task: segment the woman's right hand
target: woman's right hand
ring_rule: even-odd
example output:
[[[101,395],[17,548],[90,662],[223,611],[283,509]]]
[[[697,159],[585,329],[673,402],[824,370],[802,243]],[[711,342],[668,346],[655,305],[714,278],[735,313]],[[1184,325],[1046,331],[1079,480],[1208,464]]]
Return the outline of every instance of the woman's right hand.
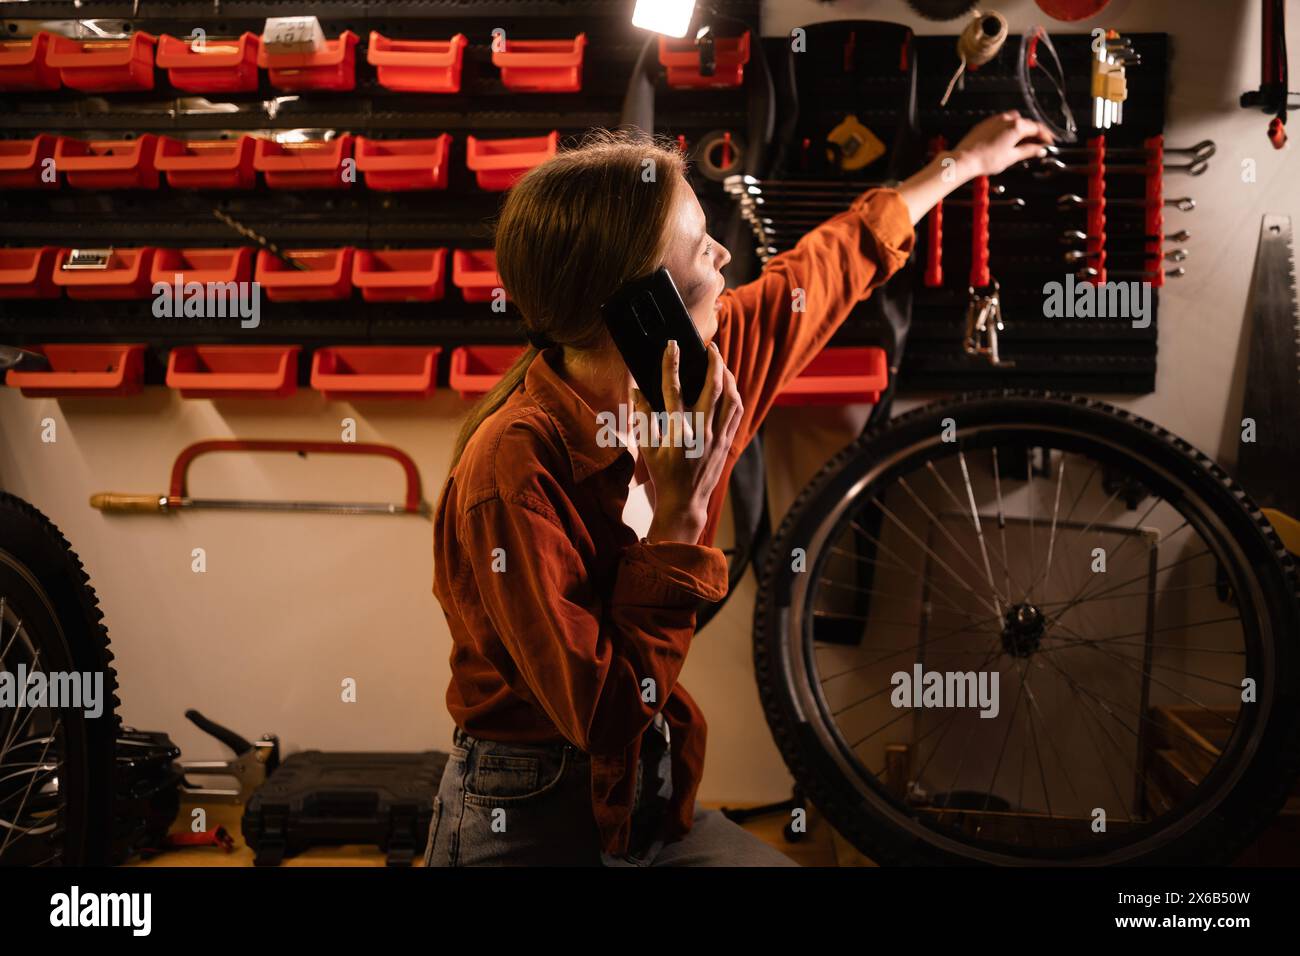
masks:
[[[696,544],[707,522],[709,501],[719,481],[742,417],[743,405],[732,373],[727,369],[715,344],[710,343],[705,385],[693,407],[684,407],[679,376],[680,348],[673,340],[663,352],[662,387],[667,415],[666,435],[659,419],[639,390],[633,389],[634,403],[649,424],[650,444],[638,446],[638,453],[644,457],[653,486],[654,516],[646,539],[652,542],[669,540]]]

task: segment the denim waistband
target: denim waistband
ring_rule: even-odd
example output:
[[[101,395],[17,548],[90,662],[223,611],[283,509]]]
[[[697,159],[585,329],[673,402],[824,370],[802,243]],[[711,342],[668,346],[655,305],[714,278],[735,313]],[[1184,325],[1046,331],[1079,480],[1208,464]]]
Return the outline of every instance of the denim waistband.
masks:
[[[506,747],[533,750],[544,752],[561,753],[565,752],[578,753],[578,748],[566,742],[516,742],[492,741],[482,738],[477,738],[469,734],[458,726],[454,726],[453,733],[453,745],[470,751],[478,743],[496,743]]]

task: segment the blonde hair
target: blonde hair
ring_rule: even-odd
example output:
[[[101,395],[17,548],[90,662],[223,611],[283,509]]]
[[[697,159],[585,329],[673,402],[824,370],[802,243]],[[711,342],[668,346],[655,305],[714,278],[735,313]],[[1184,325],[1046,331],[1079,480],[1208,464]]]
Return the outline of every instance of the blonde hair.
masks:
[[[607,336],[598,307],[627,281],[649,274],[661,265],[670,241],[668,226],[678,189],[686,186],[686,161],[671,138],[648,136],[639,130],[595,130],[523,176],[507,193],[495,228],[496,267],[508,296],[522,314],[526,331],[560,345],[583,350],[601,345]],[[538,350],[530,344],[494,387],[472,407],[456,438],[451,466],[454,470],[473,432],[518,389]]]

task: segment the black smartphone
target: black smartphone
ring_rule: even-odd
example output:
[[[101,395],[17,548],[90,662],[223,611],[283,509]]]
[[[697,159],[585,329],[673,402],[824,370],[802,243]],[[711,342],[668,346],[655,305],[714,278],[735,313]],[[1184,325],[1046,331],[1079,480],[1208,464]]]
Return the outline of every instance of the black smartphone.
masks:
[[[676,339],[681,352],[679,374],[683,400],[688,407],[697,402],[707,376],[708,352],[667,268],[663,266],[650,275],[625,284],[600,309],[612,337],[640,390],[656,413],[666,411],[662,388],[662,366],[663,354],[669,340]]]

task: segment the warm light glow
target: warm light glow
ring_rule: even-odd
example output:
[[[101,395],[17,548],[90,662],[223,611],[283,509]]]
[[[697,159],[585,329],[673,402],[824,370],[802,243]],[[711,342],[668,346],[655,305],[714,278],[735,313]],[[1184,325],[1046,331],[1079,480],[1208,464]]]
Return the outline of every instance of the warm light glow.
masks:
[[[673,37],[680,38],[686,35],[695,7],[695,0],[637,0],[632,20],[634,26]]]

